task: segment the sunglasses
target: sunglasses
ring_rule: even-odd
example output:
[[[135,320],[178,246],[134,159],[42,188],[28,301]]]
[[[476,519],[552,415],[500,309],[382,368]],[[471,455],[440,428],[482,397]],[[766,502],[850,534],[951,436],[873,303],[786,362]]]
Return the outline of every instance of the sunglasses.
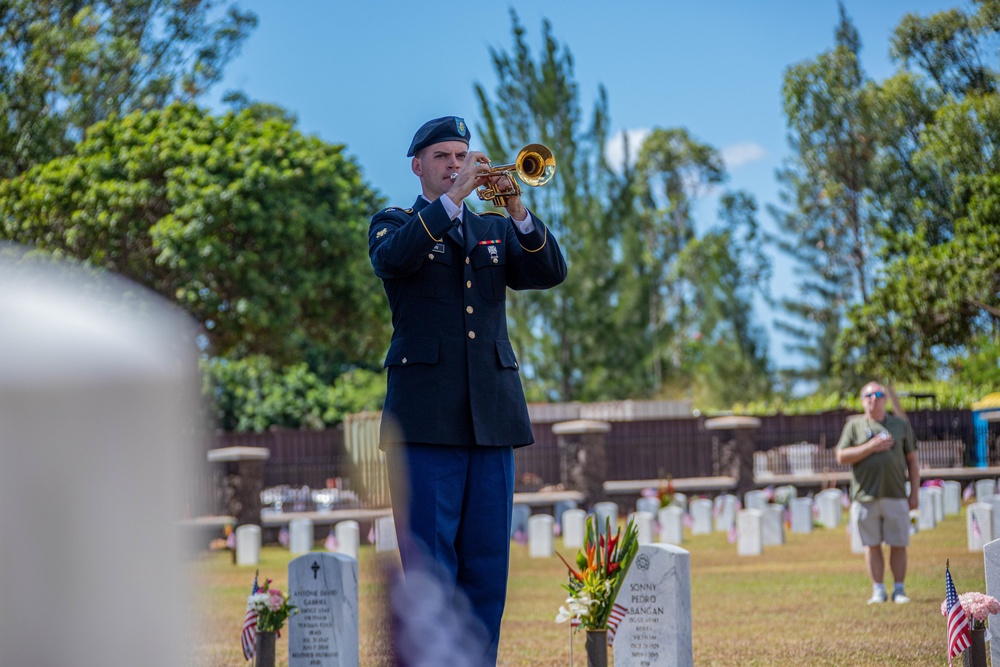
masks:
[[[881,391],[877,391],[863,394],[863,398],[873,398],[880,399],[885,397],[885,393]]]

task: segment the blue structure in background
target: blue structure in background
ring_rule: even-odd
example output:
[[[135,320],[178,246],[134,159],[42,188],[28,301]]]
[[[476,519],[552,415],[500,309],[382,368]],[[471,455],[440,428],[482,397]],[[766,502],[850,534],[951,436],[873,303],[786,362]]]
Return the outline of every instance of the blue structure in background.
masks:
[[[990,422],[1000,422],[1000,393],[992,393],[972,405],[974,436],[975,445],[973,463],[973,467],[988,467],[989,430]]]

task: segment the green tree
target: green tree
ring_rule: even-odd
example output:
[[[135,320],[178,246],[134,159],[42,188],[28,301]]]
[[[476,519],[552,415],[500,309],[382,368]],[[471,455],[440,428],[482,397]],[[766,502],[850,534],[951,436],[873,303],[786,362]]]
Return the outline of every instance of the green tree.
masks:
[[[859,57],[861,45],[858,33],[841,3],[834,48],[812,60],[793,65],[785,73],[782,93],[793,155],[779,173],[785,209],[771,208],[784,236],[776,238],[777,247],[795,258],[801,277],[799,298],[785,299],[781,304],[794,318],[778,326],[796,341],[789,348],[805,355],[812,364],[800,371],[785,371],[790,377],[814,381],[826,388],[855,385],[854,378],[835,377],[834,344],[850,303],[865,303],[869,297],[878,240],[875,213],[872,206],[872,165],[876,148],[876,137],[871,134],[872,112]]]
[[[553,290],[515,293],[510,300],[511,337],[520,352],[527,377],[526,389],[530,399],[578,400],[592,398],[610,387],[595,387],[586,369],[600,368],[610,326],[612,306],[609,302],[614,266],[610,245],[615,221],[604,210],[611,175],[603,160],[607,118],[607,94],[600,88],[589,126],[583,129],[571,53],[557,42],[548,21],[543,24],[544,47],[536,62],[525,40],[525,31],[512,10],[513,54],[491,48],[491,55],[498,82],[493,101],[480,83],[475,86],[484,123],[477,129],[492,162],[512,162],[521,146],[539,141],[553,150],[557,160],[557,175],[550,184],[526,194],[529,206],[556,234],[572,268],[565,283]]]
[[[225,66],[257,23],[254,14],[241,11],[229,0],[1,0],[0,5],[0,119],[0,179],[15,177],[36,165],[69,153],[88,127],[97,122],[138,109],[155,109],[175,100],[192,101],[220,79]]]
[[[885,241],[881,249],[883,265],[871,300],[851,310],[851,324],[839,341],[838,355],[844,367],[881,369],[902,378],[932,379],[946,373],[969,382],[1000,381],[1000,360],[995,356],[1000,335],[1000,263],[996,249],[1000,243],[1000,159],[995,148],[1000,140],[1000,96],[997,92],[998,72],[986,65],[984,55],[1000,33],[1000,5],[982,1],[973,15],[953,9],[924,18],[912,15],[905,17],[894,34],[891,51],[908,69],[874,89],[873,97],[886,120],[876,168],[880,176]]]
[[[131,278],[177,303],[202,324],[213,354],[234,358],[255,354],[268,354],[280,365],[302,360],[307,353],[327,360],[339,372],[356,364],[377,364],[389,334],[378,282],[371,274],[366,254],[368,217],[382,202],[362,181],[359,167],[338,147],[298,133],[293,120],[277,114],[274,108],[253,108],[215,118],[193,105],[177,103],[159,111],[138,112],[94,125],[71,155],[35,167],[21,177],[0,182],[0,237],[38,249],[76,258]]]

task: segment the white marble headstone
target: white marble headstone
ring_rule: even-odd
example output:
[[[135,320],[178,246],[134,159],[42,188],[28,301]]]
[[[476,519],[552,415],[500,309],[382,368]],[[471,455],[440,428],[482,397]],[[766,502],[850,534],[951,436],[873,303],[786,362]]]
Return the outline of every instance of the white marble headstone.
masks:
[[[721,494],[715,498],[713,509],[715,516],[715,530],[721,532],[729,532],[735,524],[738,500],[736,496],[729,494]]]
[[[862,507],[860,503],[853,501],[850,506],[848,516],[848,525],[847,529],[852,553],[859,554],[865,553],[867,549],[861,539],[858,524],[860,513]]]
[[[314,539],[314,530],[313,521],[308,518],[297,518],[291,520],[289,524],[289,533],[290,537],[289,546],[289,550],[291,554],[295,555],[307,553],[312,550]]]
[[[674,545],[650,544],[640,546],[635,559],[624,580],[615,602],[626,607],[626,614],[619,624],[612,648],[615,667],[640,667],[649,666],[691,667],[693,663],[690,576],[690,553]]]
[[[670,504],[678,506],[686,513],[688,509],[688,498],[686,494],[678,492],[675,492]]]
[[[763,511],[766,507],[768,503],[767,495],[765,491],[761,490],[749,490],[744,495],[744,507],[747,509],[755,509]]]
[[[992,506],[986,503],[971,503],[967,508],[967,528],[968,550],[972,552],[982,550],[984,545],[992,540]]]
[[[785,545],[785,535],[784,506],[772,503],[766,505],[763,511],[762,520],[762,541],[764,547]]]
[[[691,531],[693,535],[702,534],[707,534],[712,532],[712,523],[713,503],[711,500],[699,498],[691,502],[692,527]]]
[[[812,499],[808,497],[799,497],[792,499],[790,504],[791,524],[790,531],[798,533],[811,533],[813,530],[813,506]]]
[[[12,247],[0,243],[0,456],[0,601],[0,664],[7,666],[55,666],[140,665],[154,667],[184,664],[188,647],[176,638],[191,635],[184,622],[191,617],[184,529],[179,527],[196,465],[204,466],[203,431],[197,407],[200,397],[194,324],[179,309],[138,285],[53,260],[19,262]]]
[[[975,481],[975,496],[977,502],[983,502],[988,498],[996,494],[997,483],[995,479],[983,479]]]
[[[763,551],[762,533],[763,529],[763,513],[759,510],[740,510],[737,514],[737,553],[741,556],[748,556],[761,555]]]
[[[679,545],[683,543],[683,532],[684,512],[679,506],[671,505],[660,510],[658,514],[658,521],[660,525],[660,542],[670,544]]]
[[[989,541],[983,548],[986,589],[985,594],[1000,599],[1000,539]],[[990,616],[987,626],[987,639],[990,644],[991,664],[1000,665],[1000,615]]]
[[[827,489],[817,494],[815,501],[819,511],[819,523],[826,528],[834,528],[838,527],[841,521],[843,512],[843,492],[839,489]]]
[[[634,513],[630,516],[630,520],[634,521],[637,532],[637,540],[640,545],[653,543],[653,525],[655,518],[654,514],[644,511],[639,511]]]
[[[358,564],[356,560],[342,554],[315,552],[294,558],[288,565],[289,595],[300,611],[288,618],[289,667],[359,667],[359,607]]]
[[[378,517],[375,521],[375,530],[376,552],[392,551],[398,548],[398,544],[393,517],[391,516]]]
[[[955,515],[960,514],[962,503],[962,486],[960,482],[952,480],[947,480],[943,482],[944,501],[944,511],[946,515]]]
[[[337,523],[334,528],[337,545],[336,553],[338,553],[357,559],[359,554],[360,540],[360,528],[358,522],[353,520],[344,520]]]
[[[928,487],[922,487],[918,489],[918,518],[917,522],[919,530],[928,530],[932,529],[936,526],[934,504],[933,498]]]
[[[528,534],[529,556],[533,558],[545,558],[553,556],[553,539],[554,517],[546,514],[537,514],[530,517],[528,523]]]
[[[599,502],[594,505],[593,512],[597,522],[597,529],[599,533],[603,533],[607,528],[607,522],[610,521],[610,529],[612,534],[616,533],[618,518],[618,505],[613,502]]]
[[[562,535],[563,543],[566,548],[578,548],[583,547],[585,538],[586,528],[586,514],[585,510],[579,509],[573,509],[563,512],[562,519]]]
[[[660,502],[658,498],[644,496],[639,498],[636,503],[636,511],[642,511],[647,512],[655,516],[660,508]]]
[[[253,524],[245,524],[237,527],[235,531],[236,543],[236,555],[237,565],[246,566],[256,565],[259,561],[261,548],[261,527]]]
[[[942,487],[932,486],[933,487],[928,487],[930,496],[932,501],[932,505],[934,514],[935,524],[940,524],[944,519],[944,491]]]

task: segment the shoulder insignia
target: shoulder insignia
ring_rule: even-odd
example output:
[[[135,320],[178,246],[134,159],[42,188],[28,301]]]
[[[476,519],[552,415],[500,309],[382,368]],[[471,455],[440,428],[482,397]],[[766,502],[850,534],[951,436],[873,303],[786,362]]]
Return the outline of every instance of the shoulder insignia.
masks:
[[[401,211],[411,216],[414,212],[412,208],[391,207],[387,207],[381,211],[382,213],[394,211]]]
[[[380,238],[386,234],[388,230],[388,227],[383,227],[383,228],[379,230],[376,234],[376,238]]]
[[[488,211],[486,212],[480,213],[480,215],[485,216],[495,216],[503,218],[506,218],[507,216],[503,214],[496,212],[492,211]]]

